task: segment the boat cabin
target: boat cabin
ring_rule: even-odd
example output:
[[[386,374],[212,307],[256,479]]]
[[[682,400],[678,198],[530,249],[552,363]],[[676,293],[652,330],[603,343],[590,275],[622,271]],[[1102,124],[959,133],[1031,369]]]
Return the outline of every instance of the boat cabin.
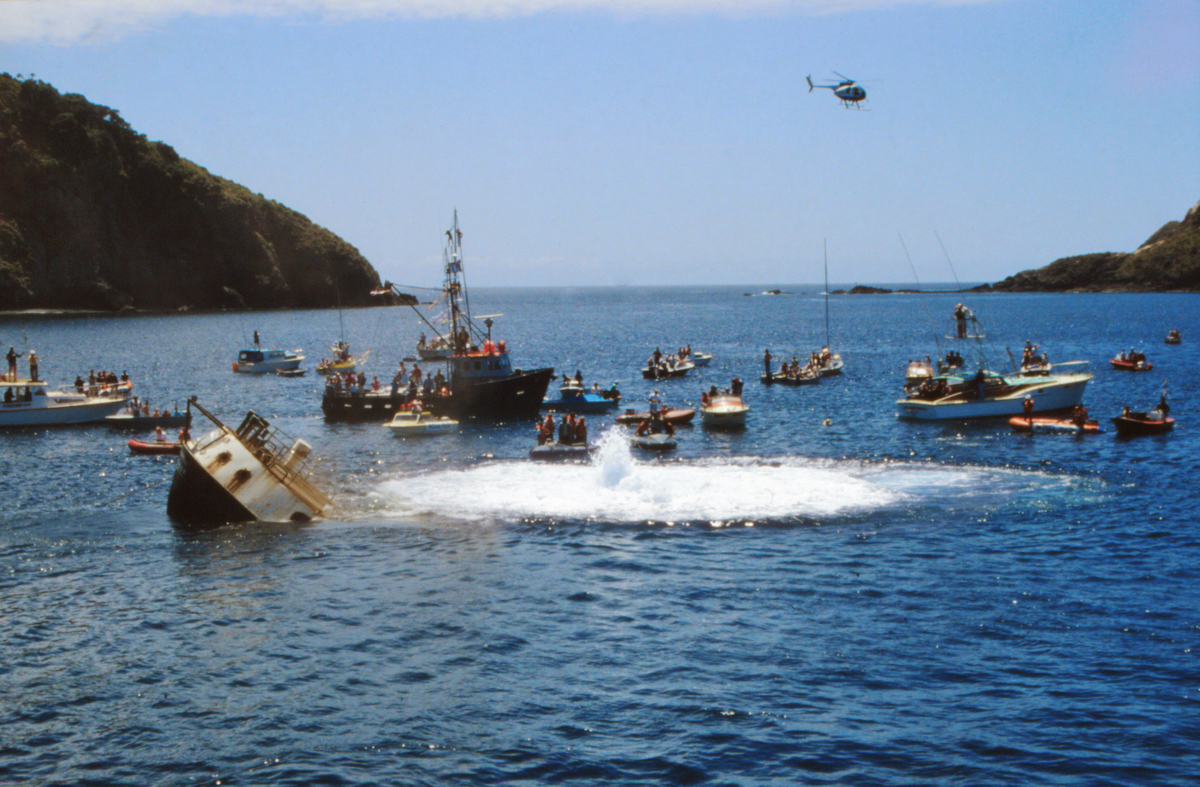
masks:
[[[270,350],[244,350],[239,352],[238,361],[239,364],[248,363],[252,364],[261,363],[265,360],[282,360],[286,358],[286,352],[277,348]]]

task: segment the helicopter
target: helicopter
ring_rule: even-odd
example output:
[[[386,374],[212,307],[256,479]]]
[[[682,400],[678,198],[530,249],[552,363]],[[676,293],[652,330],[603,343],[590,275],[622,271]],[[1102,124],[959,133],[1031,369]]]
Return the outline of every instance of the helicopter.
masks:
[[[835,96],[842,101],[846,108],[850,108],[853,103],[855,108],[860,109],[859,102],[866,100],[866,91],[854,80],[844,76],[837,72],[832,72],[843,80],[836,85],[816,85],[812,82],[811,75],[806,77],[809,85],[809,92],[818,87],[832,90]]]

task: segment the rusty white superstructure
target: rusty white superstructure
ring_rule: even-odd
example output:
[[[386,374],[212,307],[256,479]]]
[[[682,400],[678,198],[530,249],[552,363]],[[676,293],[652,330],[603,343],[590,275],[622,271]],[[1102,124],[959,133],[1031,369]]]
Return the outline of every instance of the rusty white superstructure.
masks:
[[[331,499],[308,480],[312,470],[309,460],[311,446],[302,439],[291,439],[255,413],[249,411],[236,430],[227,426],[197,403],[194,396],[188,402],[189,411],[194,406],[218,427],[202,437],[183,443],[168,499],[168,515],[177,522],[213,524],[237,521],[304,521],[320,516],[331,503]]]

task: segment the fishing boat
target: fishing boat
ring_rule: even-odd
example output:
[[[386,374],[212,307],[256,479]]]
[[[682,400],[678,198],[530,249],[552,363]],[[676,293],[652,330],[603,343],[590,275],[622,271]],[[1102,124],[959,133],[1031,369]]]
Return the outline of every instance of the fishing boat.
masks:
[[[139,455],[170,455],[179,454],[182,443],[176,442],[142,441],[135,439],[129,439],[128,444],[131,453]]]
[[[1145,354],[1135,351],[1122,352],[1110,360],[1110,363],[1114,369],[1121,371],[1138,372],[1151,371],[1153,368],[1153,364],[1147,360]]]
[[[664,408],[661,412],[664,421],[674,426],[688,424],[695,418],[695,408]],[[619,425],[639,424],[650,419],[651,415],[647,412],[636,412],[632,409],[628,409],[622,414],[617,416],[615,420]]]
[[[1118,435],[1124,437],[1162,434],[1172,430],[1176,420],[1156,410],[1148,412],[1126,412],[1119,416],[1111,418]]]
[[[620,402],[620,394],[615,384],[608,390],[586,390],[577,381],[569,379],[560,386],[558,399],[545,399],[541,409],[553,412],[568,412],[590,414],[601,414],[609,412],[617,408]]]
[[[234,373],[256,374],[273,373],[297,369],[305,357],[300,350],[262,349],[247,349],[239,352],[238,360],[232,364]]]
[[[732,428],[744,426],[746,417],[749,409],[740,396],[726,392],[715,395],[706,395],[700,409],[701,419],[704,426],[716,428]]]
[[[393,436],[400,437],[419,437],[432,436],[454,432],[460,427],[458,421],[444,417],[435,416],[427,411],[416,413],[409,411],[395,413],[392,419],[385,426],[392,431]]]
[[[531,460],[549,462],[574,461],[584,461],[589,457],[591,450],[591,445],[581,443],[565,444],[557,442],[548,442],[532,448],[529,453]]]
[[[174,521],[190,524],[214,524],[243,521],[306,521],[319,516],[331,505],[331,499],[309,480],[314,466],[310,461],[311,446],[302,439],[292,439],[253,412],[248,412],[238,427],[232,429],[197,403],[195,396],[188,399],[188,416],[194,407],[217,427],[204,436],[183,442],[167,501],[167,513]]]
[[[1167,345],[1178,345],[1182,343],[1182,339],[1178,329],[1171,329],[1168,333],[1164,340]]]
[[[554,372],[553,368],[526,370],[514,367],[505,341],[492,339],[493,315],[479,318],[482,326],[472,316],[463,278],[462,234],[459,230],[455,211],[454,225],[445,235],[443,297],[447,303],[449,336],[442,336],[437,329],[413,304],[414,299],[389,281],[372,294],[397,296],[401,303],[408,303],[425,323],[452,347],[452,354],[443,361],[448,369],[445,386],[421,395],[422,402],[433,414],[458,419],[528,420],[537,418]],[[401,410],[410,397],[395,384],[388,390],[353,392],[327,385],[322,401],[322,409],[328,421],[387,420]]]
[[[1032,398],[1037,412],[1044,413],[1068,410],[1081,403],[1086,386],[1093,376],[1087,373],[1049,374],[1037,377],[1000,374],[980,369],[971,379],[944,374],[931,379],[903,399],[897,401],[897,418],[914,420],[939,420],[1007,417],[1022,414],[1024,399]]]
[[[128,400],[129,386],[103,386],[99,388],[86,388],[81,392],[77,390],[50,390],[46,381],[23,379],[0,381],[0,387],[4,388],[3,398],[0,402],[0,428],[17,427],[71,425],[101,422],[125,407]]]
[[[1015,416],[1009,419],[1009,425],[1015,432],[1030,433],[1071,434],[1095,434],[1103,432],[1097,420],[1087,420],[1082,425],[1070,418],[1030,417],[1024,416]]]

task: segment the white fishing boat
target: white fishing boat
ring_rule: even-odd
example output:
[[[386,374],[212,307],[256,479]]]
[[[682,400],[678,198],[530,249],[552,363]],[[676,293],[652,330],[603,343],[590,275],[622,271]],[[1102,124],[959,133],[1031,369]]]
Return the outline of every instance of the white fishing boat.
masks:
[[[301,438],[293,440],[253,412],[249,412],[235,430],[201,407],[192,396],[188,401],[188,417],[194,407],[216,425],[216,429],[201,437],[181,443],[180,457],[168,496],[167,513],[173,520],[193,524],[216,524],[241,521],[266,521],[271,522],[304,521],[320,516],[332,500],[309,480],[314,465],[309,462],[311,446]]]
[[[744,426],[746,417],[749,409],[740,396],[728,392],[711,396],[706,395],[700,409],[702,422],[705,426],[726,428]]]
[[[1032,398],[1035,410],[1038,414],[1069,410],[1082,402],[1086,386],[1093,376],[1089,373],[1052,374],[1034,377],[998,374],[986,371],[967,379],[953,376],[939,376],[927,381],[906,398],[897,401],[897,418],[917,420],[952,420],[1015,416],[1023,413],[1023,404],[1026,397]]]
[[[248,349],[239,352],[238,360],[233,363],[233,372],[238,373],[259,374],[273,373],[298,369],[305,357],[300,350],[264,349]]]
[[[46,381],[19,380],[1,381],[0,386],[4,388],[3,399],[0,403],[0,428],[16,427],[68,425],[101,422],[126,406],[129,387],[107,386],[82,392],[75,390],[50,390]]]
[[[384,425],[397,437],[420,437],[451,433],[457,430],[460,422],[443,416],[435,416],[427,411],[416,413],[407,411],[397,413]]]

